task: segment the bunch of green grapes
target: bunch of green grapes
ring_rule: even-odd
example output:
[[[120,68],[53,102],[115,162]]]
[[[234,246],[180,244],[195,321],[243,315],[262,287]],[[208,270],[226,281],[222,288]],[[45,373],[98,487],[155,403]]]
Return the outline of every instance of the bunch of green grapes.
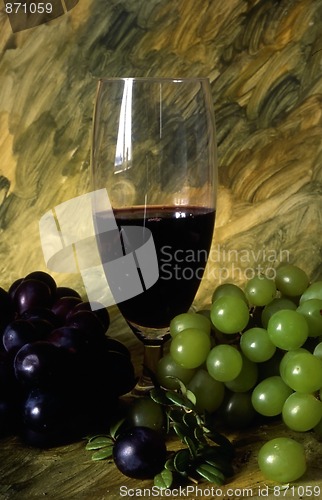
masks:
[[[256,276],[248,281],[243,289],[233,283],[226,283],[219,286],[214,291],[210,308],[196,313],[184,313],[173,318],[170,327],[171,339],[168,352],[159,362],[157,375],[160,385],[170,389],[176,388],[177,377],[195,394],[198,411],[218,414],[230,427],[241,428],[248,426],[258,418],[273,418],[280,417],[288,428],[300,432],[312,430],[322,436],[322,280],[310,284],[307,274],[300,268],[290,263],[278,267],[274,280],[263,276]],[[267,478],[281,482],[288,482],[300,478],[306,470],[306,461],[302,445],[287,437],[265,443],[259,453],[258,460],[260,469]]]

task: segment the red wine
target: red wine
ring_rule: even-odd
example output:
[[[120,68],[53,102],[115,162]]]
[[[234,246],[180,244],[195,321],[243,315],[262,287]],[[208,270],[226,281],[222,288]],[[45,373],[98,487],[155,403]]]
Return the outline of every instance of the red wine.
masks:
[[[129,226],[143,226],[151,231],[157,255],[159,271],[159,277],[156,282],[142,293],[131,298],[118,303],[118,307],[125,318],[139,336],[140,327],[145,328],[161,329],[168,327],[171,320],[175,315],[187,311],[191,305],[201,281],[211,244],[215,217],[215,210],[201,207],[152,207],[147,208],[141,207],[129,209],[118,209],[113,212],[119,228]],[[101,258],[103,263],[117,257],[119,241],[119,234],[112,236],[113,231],[98,234],[98,245]],[[107,212],[102,212],[95,215],[95,222],[98,227],[112,215]]]

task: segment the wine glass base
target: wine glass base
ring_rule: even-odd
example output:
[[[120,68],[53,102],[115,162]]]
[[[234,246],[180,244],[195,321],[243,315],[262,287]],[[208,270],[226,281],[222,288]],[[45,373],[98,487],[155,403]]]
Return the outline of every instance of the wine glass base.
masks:
[[[158,344],[144,344],[144,352],[143,367],[143,371],[136,384],[134,388],[132,389],[131,394],[137,396],[143,396],[148,394],[155,386],[153,379],[156,378],[157,366],[159,361],[162,357],[163,353],[163,342],[159,342]]]

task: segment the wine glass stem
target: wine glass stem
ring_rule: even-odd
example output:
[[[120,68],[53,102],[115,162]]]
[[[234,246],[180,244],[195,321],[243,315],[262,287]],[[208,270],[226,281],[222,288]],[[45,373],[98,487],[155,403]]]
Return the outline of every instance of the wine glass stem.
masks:
[[[154,387],[150,374],[156,374],[157,365],[162,356],[163,352],[163,344],[144,344],[143,367],[143,372],[136,385],[135,390],[135,394],[142,394],[147,392]]]

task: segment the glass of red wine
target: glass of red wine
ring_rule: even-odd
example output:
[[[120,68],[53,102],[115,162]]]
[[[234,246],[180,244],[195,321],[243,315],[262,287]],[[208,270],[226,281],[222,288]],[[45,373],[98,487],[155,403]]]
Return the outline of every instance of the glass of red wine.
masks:
[[[210,84],[208,78],[107,78],[99,81],[94,112],[91,171],[93,192],[106,191],[111,208],[103,207],[100,202],[94,203],[94,224],[100,257],[112,294],[122,314],[134,333],[144,344],[143,375],[136,388],[143,391],[151,386],[150,376],[162,354],[163,343],[169,338],[169,325],[173,317],[190,309],[204,273],[211,245],[215,220],[217,175],[215,124]]]

